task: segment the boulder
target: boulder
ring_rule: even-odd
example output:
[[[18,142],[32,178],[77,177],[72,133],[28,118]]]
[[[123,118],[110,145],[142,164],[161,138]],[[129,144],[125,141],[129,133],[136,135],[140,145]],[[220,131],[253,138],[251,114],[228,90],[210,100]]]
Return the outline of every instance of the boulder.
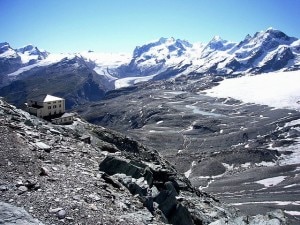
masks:
[[[145,181],[143,177],[139,178],[140,179],[136,179],[129,177],[126,178],[128,179],[121,179],[121,183],[134,195],[138,194],[140,196],[147,196],[148,192],[148,190],[149,186],[143,181]]]
[[[163,216],[172,224],[179,225],[183,224],[188,225],[193,224],[192,218],[187,208],[179,203],[175,197],[178,196],[180,189],[180,185],[176,182],[176,178],[173,171],[161,167],[147,166],[142,162],[133,161],[113,156],[108,156],[99,164],[99,169],[105,173],[103,178],[106,178],[106,181],[110,181],[111,184],[115,184],[117,179],[122,184],[134,195],[138,195],[144,206],[151,212],[155,214],[156,210],[153,204],[157,204],[158,209],[162,212]],[[106,175],[107,173],[110,177]]]
[[[13,206],[13,205],[7,203],[1,202],[0,203],[0,224],[9,225],[25,225],[23,224],[30,225],[43,225],[43,223],[42,223],[36,219],[35,219],[22,208]]]
[[[159,193],[154,199],[155,202],[158,203],[158,207],[162,212],[168,220],[169,223],[176,225],[183,225],[181,224],[188,225],[194,225],[193,220],[190,213],[186,207],[185,207],[177,201],[176,196],[177,194],[174,187],[173,186],[172,190],[164,190]],[[168,188],[170,184],[171,183],[169,183]]]
[[[82,142],[89,144],[91,144],[91,137],[87,135],[84,135],[79,138]]]
[[[108,156],[100,163],[99,167],[100,171],[102,171],[108,174],[109,175],[113,175],[117,173],[121,173],[125,174],[134,178],[138,178],[142,177],[143,172],[143,168],[141,168],[130,163],[130,160],[128,160],[112,156]]]
[[[169,218],[169,222],[175,225],[183,225],[181,224],[188,225],[194,225],[193,219],[192,218],[187,208],[181,205],[182,204],[177,204],[175,210],[175,212],[173,213],[171,218]]]
[[[171,191],[164,190],[160,192],[154,199],[155,202],[158,203],[159,206],[158,207],[168,219],[172,216],[172,213],[174,209],[177,205],[177,201],[174,195]]]
[[[50,152],[51,151],[51,147],[48,145],[42,142],[36,142],[35,144],[37,148],[43,150],[47,152]]]

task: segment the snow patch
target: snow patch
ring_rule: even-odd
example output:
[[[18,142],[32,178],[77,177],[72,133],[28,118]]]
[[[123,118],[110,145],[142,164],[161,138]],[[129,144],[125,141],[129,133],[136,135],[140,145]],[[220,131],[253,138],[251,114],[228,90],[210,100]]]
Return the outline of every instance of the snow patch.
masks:
[[[269,162],[263,161],[259,163],[255,163],[256,166],[261,167],[259,166],[266,167],[274,166],[277,164],[273,162]]]
[[[280,206],[293,205],[300,205],[300,201],[262,201],[260,202],[256,201],[252,201],[254,202],[249,202],[235,203],[231,203],[231,205],[238,206],[242,205],[257,204],[275,204]]]
[[[294,184],[290,185],[284,186],[284,188],[290,188],[296,186],[297,186],[297,184]]]
[[[191,164],[191,166],[189,170],[184,173],[185,177],[187,177],[187,179],[190,175],[192,171],[192,166],[193,168],[196,164],[196,163],[194,160]]]
[[[131,58],[131,54],[123,53],[97,53],[89,51],[90,52],[83,52],[79,54],[79,55],[88,60],[95,62],[97,66],[109,65],[112,66],[118,66],[124,64],[129,63]]]
[[[300,125],[300,119],[296,120],[294,120],[285,124],[285,127],[295,126]]]
[[[279,165],[288,165],[299,164],[300,160],[300,138],[297,138],[293,141],[295,141],[292,145],[288,146],[274,148],[270,147],[270,149],[274,149],[280,152],[292,152],[292,154],[286,155],[283,154],[279,159]],[[293,129],[299,130],[300,123],[300,119],[299,119],[297,120],[296,120],[286,123],[284,127],[294,127]]]
[[[128,87],[141,82],[145,82],[150,80],[156,75],[149,75],[151,76],[137,77],[130,77],[119,79],[115,81],[115,88],[117,89],[125,87]]]
[[[224,98],[229,97],[234,98],[240,100],[244,102],[250,102],[258,104],[268,105],[272,107],[281,108],[286,108],[300,110],[300,71],[292,71],[288,72],[276,72],[260,74],[261,75],[249,76],[251,75],[236,78],[226,79],[220,82],[220,85],[206,91],[207,95],[215,97]]]
[[[130,62],[131,58],[131,54],[123,53],[97,53],[90,51],[86,52],[82,52],[78,54],[76,54],[80,57],[82,57],[87,61],[93,62],[95,65],[94,71],[99,75],[105,76],[109,81],[112,81],[117,79],[112,71],[122,65],[127,64]]]
[[[74,55],[68,54],[49,54],[47,58],[36,63],[35,64],[23,67],[12,73],[8,74],[9,77],[15,77],[19,75],[24,72],[28,71],[36,67],[41,67],[50,65],[58,62],[65,58],[71,59],[74,58]]]
[[[270,187],[275,186],[285,180],[286,176],[276,176],[278,177],[274,177],[261,180],[254,182],[256,183],[264,185],[266,188]]]
[[[234,164],[229,165],[231,164],[222,163],[222,165],[227,169],[225,170],[230,171],[234,169]]]
[[[300,71],[291,71],[289,72],[278,72],[266,73],[258,75],[251,75],[230,79],[226,79],[220,82],[220,85],[206,91],[207,95],[222,98],[234,98],[247,103],[251,103],[267,105],[277,108],[283,108],[292,109],[300,111]],[[288,155],[283,155],[279,160],[279,165],[290,165],[299,163],[300,159],[300,138],[297,138],[295,144],[286,147],[272,148],[269,149],[275,149],[282,152],[291,151],[294,153]],[[296,126],[300,124],[300,119],[289,122],[284,126]],[[267,118],[262,115],[259,116],[263,119]]]
[[[296,216],[300,216],[300,211],[292,211],[284,210],[284,212],[290,215]]]
[[[290,151],[293,153],[289,155],[284,155],[280,158],[279,159],[279,165],[288,165],[299,164],[300,160],[300,138],[297,138],[296,140],[296,144],[293,144],[289,146],[285,147],[275,148],[280,152]]]
[[[244,168],[248,168],[252,165],[250,164],[252,163],[248,162],[240,165],[242,166],[240,167]]]
[[[185,177],[187,177],[187,179],[190,175],[192,171],[192,169],[190,169],[184,173]]]

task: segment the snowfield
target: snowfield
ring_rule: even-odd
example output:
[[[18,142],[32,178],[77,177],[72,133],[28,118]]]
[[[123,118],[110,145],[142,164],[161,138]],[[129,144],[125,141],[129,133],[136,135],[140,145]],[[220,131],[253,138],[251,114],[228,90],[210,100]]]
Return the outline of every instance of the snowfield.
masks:
[[[266,105],[277,108],[286,108],[300,111],[300,71],[292,71],[288,72],[275,72],[258,75],[251,75],[235,78],[222,80],[220,85],[206,91],[207,95],[215,97],[224,98],[231,97],[247,103],[253,103]],[[279,165],[289,165],[298,164],[300,161],[300,138],[297,138],[293,145],[275,148],[269,148],[278,150],[280,152],[290,151],[294,153],[287,156],[284,156],[279,159]],[[271,178],[271,180],[267,179],[260,182],[266,186],[266,187],[270,185],[276,185],[275,181],[281,181]],[[300,125],[300,120],[296,120],[286,124],[286,126]],[[294,128],[298,130],[300,128]]]
[[[28,71],[36,67],[41,67],[48,66],[52,64],[58,63],[59,62],[65,58],[70,59],[74,58],[75,56],[71,54],[66,54],[60,53],[62,54],[49,54],[49,56],[45,59],[41,60],[36,63],[35,64],[22,67],[16,71],[7,75],[10,77],[15,77],[23,73],[24,72]],[[27,60],[22,58],[23,62],[24,61]]]
[[[299,110],[300,112],[300,71],[292,71],[290,72],[278,72],[266,73],[258,75],[250,75],[237,78],[227,79],[223,80],[220,85],[206,91],[207,95],[215,97],[230,97],[249,103],[253,103],[267,105],[277,108],[285,108]]]
[[[279,177],[274,177],[261,180],[254,182],[256,183],[264,185],[265,187],[269,187],[274,186],[280,183],[285,180],[286,176],[277,176]]]
[[[123,88],[124,87],[128,87],[141,82],[145,82],[150,80],[156,75],[149,75],[151,76],[137,77],[129,77],[118,79],[115,81],[115,89]]]
[[[130,63],[131,58],[131,54],[125,53],[99,53],[88,51],[89,52],[84,52],[77,54],[79,57],[83,57],[86,61],[94,62],[95,66],[94,71],[99,75],[104,76],[110,81],[112,81],[118,79],[111,74],[110,74],[109,70],[116,68],[124,64],[126,64]]]

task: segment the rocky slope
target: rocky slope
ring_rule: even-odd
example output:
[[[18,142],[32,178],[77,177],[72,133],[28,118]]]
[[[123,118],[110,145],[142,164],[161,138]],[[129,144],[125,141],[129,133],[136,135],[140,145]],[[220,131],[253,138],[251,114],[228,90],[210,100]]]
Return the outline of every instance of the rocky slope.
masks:
[[[72,125],[60,126],[51,124],[30,115],[0,100],[0,131],[1,135],[0,146],[0,192],[0,224],[138,224],[209,224],[214,225],[229,224],[286,224],[286,220],[281,211],[272,212],[264,216],[244,216],[235,209],[224,204],[213,197],[192,187],[189,181],[177,171],[155,151],[150,151],[137,142],[116,132],[94,125],[89,124],[78,118]]]

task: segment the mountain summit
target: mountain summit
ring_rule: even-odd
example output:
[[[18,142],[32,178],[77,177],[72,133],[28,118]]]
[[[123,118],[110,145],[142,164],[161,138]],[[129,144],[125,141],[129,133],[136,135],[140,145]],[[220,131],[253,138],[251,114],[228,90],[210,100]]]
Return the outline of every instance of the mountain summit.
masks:
[[[41,50],[40,50],[36,47],[32,45],[29,45],[25,46],[16,50],[19,53],[27,56],[28,57],[36,56],[35,60],[41,60],[46,59],[49,54],[47,51]]]

